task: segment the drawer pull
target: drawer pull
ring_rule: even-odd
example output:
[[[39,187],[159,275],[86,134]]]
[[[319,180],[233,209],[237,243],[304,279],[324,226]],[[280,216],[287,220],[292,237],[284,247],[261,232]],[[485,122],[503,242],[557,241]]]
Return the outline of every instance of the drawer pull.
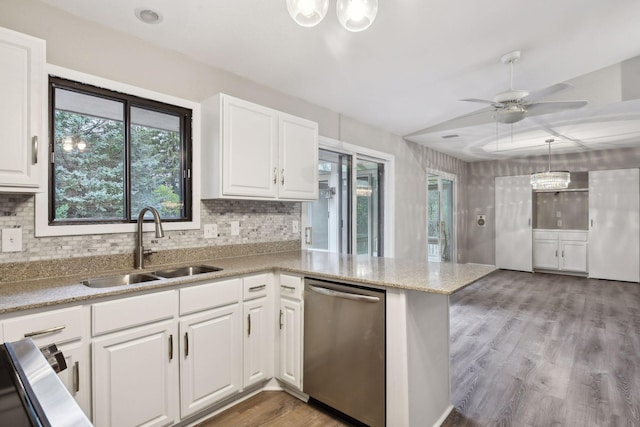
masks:
[[[282,285],[281,284],[281,288],[283,288],[287,290],[294,291],[296,290],[296,288],[292,286]]]
[[[43,335],[52,333],[60,331],[66,328],[65,324],[60,326],[58,326],[42,330],[26,333],[24,335],[25,338],[28,338]]]
[[[188,356],[189,352],[189,341],[188,332],[185,332],[185,359]]]
[[[169,340],[169,360],[171,361],[173,358],[173,336],[171,333],[169,336],[168,342]]]
[[[253,292],[261,290],[266,288],[266,284],[261,285],[255,286],[248,288],[249,292]]]
[[[73,388],[74,394],[78,393],[80,390],[80,381],[79,374],[80,376],[79,367],[79,363],[77,360],[74,364],[73,379]]]
[[[251,316],[250,312],[247,316],[248,322],[248,326],[247,335],[250,336],[251,334]]]
[[[282,317],[283,319],[283,310],[280,310],[279,315],[279,329],[282,330],[283,324]]]

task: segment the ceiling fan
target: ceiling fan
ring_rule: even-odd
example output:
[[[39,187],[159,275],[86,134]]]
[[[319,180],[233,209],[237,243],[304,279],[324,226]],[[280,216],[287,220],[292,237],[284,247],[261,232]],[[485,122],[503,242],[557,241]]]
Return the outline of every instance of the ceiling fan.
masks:
[[[514,89],[513,84],[513,64],[519,60],[521,56],[520,51],[513,51],[502,56],[501,61],[510,66],[510,84],[509,89],[494,96],[493,101],[473,98],[462,99],[461,101],[489,104],[488,107],[454,118],[443,123],[409,134],[404,137],[415,136],[440,130],[444,128],[449,129],[457,127],[464,127],[496,122],[498,123],[511,124],[518,122],[528,117],[552,113],[572,109],[576,109],[587,105],[588,101],[552,101],[540,102],[541,99],[552,94],[571,88],[571,85],[564,83],[555,84],[546,88],[534,91]]]

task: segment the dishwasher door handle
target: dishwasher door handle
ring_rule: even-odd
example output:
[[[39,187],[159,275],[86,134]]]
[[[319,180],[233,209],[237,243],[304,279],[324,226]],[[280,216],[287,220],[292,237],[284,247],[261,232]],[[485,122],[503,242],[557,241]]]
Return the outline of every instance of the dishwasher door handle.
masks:
[[[310,289],[315,292],[321,294],[329,296],[342,298],[351,300],[364,302],[375,303],[380,301],[379,297],[370,296],[366,295],[350,293],[338,291],[322,287],[315,286],[313,285],[309,285]]]

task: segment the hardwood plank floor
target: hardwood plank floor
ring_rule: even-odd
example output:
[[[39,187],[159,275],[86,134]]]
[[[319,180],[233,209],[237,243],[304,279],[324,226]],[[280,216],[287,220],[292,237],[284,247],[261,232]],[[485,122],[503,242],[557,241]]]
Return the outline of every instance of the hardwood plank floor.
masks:
[[[456,408],[442,426],[449,427],[512,426],[527,427],[565,426],[571,427],[640,426],[640,285],[549,274],[498,271],[451,297],[450,325],[452,402]],[[238,426],[348,426],[341,421],[282,392],[263,392],[203,423],[199,427]]]
[[[451,297],[451,355],[452,399],[455,410],[443,425],[447,427],[462,426],[640,426],[640,285],[636,284],[548,274],[498,271]]]

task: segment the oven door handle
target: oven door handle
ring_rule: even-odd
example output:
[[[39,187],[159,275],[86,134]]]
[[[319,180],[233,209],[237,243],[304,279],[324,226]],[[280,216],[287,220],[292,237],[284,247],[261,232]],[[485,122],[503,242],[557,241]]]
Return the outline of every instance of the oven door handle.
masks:
[[[356,301],[374,303],[381,301],[379,297],[370,296],[366,295],[350,293],[338,291],[322,287],[315,286],[313,285],[309,285],[310,290],[317,293],[329,296],[347,299]]]

